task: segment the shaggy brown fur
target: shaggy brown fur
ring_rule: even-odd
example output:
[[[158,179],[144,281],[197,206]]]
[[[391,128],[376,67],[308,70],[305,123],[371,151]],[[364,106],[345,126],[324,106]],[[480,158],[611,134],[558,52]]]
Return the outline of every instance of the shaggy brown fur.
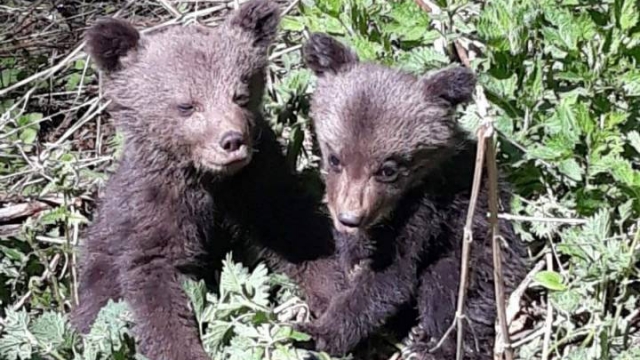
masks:
[[[135,330],[140,352],[152,360],[204,360],[208,358],[201,345],[194,319],[181,286],[181,278],[184,274],[201,276],[210,281],[223,255],[233,247],[243,249],[254,247],[261,249],[272,266],[287,273],[301,283],[314,307],[324,309],[337,283],[322,274],[332,274],[330,261],[320,257],[333,252],[329,220],[318,212],[318,202],[303,192],[285,161],[274,134],[260,114],[268,47],[276,32],[279,20],[279,9],[267,0],[255,0],[245,4],[217,29],[175,26],[142,36],[128,23],[114,19],[101,20],[87,32],[88,49],[92,58],[106,74],[105,91],[112,104],[110,111],[116,125],[126,138],[123,158],[116,173],[110,178],[82,251],[79,294],[80,303],[73,313],[73,322],[83,332],[88,331],[98,312],[109,299],[125,299],[135,315]]]
[[[425,334],[424,338],[411,345],[410,352],[417,353],[423,359],[455,359],[455,335],[436,353],[428,353],[429,338],[439,340],[454,319],[459,277],[462,238],[474,168],[475,143],[468,140],[453,118],[456,105],[470,101],[476,81],[471,71],[460,67],[442,70],[430,76],[420,77],[378,65],[359,62],[357,56],[337,41],[323,34],[313,34],[304,48],[305,62],[319,77],[311,110],[323,159],[328,205],[334,223],[336,242],[343,273],[351,276],[349,285],[333,299],[328,308],[316,321],[301,328],[313,335],[317,348],[337,355],[347,352],[381,326],[404,305],[416,302],[420,313],[419,322]],[[474,240],[471,251],[469,291],[466,314],[469,324],[465,346],[467,358],[490,359],[493,344],[495,315],[491,243],[486,215],[488,210],[486,183],[484,181],[473,222]],[[512,290],[524,275],[523,246],[508,223],[500,222],[500,230],[504,240],[504,269],[507,290]],[[507,208],[508,192],[502,192],[503,207]]]

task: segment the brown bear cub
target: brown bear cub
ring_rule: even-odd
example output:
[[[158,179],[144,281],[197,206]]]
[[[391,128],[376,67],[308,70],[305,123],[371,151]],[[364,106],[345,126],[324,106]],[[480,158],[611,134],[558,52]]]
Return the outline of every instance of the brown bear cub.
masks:
[[[83,332],[88,331],[98,312],[109,299],[124,299],[132,310],[136,321],[134,329],[141,353],[151,360],[203,360],[209,358],[201,346],[197,327],[181,285],[182,275],[195,275],[210,280],[221,259],[232,246],[239,248],[258,247],[272,265],[287,273],[306,287],[316,287],[320,292],[306,291],[314,307],[324,308],[335,291],[321,274],[332,272],[321,268],[330,262],[319,256],[333,252],[330,220],[319,211],[319,199],[305,195],[287,164],[274,134],[260,114],[267,61],[267,49],[275,36],[279,22],[279,9],[274,3],[264,0],[255,0],[246,3],[217,28],[171,26],[144,36],[126,22],[114,19],[101,20],[87,32],[88,52],[106,75],[105,94],[111,101],[111,116],[125,137],[124,153],[116,173],[110,178],[82,250],[78,308],[74,308],[73,323]]]
[[[318,76],[318,84],[312,100],[311,112],[322,156],[328,206],[334,224],[336,245],[343,271],[350,279],[346,289],[334,296],[328,308],[318,319],[301,328],[313,336],[317,348],[335,354],[344,354],[385,323],[406,304],[417,304],[423,338],[413,342],[407,351],[421,359],[455,359],[455,335],[449,337],[442,347],[432,353],[428,352],[444,334],[455,317],[463,230],[474,170],[475,142],[468,140],[453,118],[456,105],[470,101],[477,81],[471,71],[461,67],[445,69],[430,76],[422,77],[370,63],[361,63],[353,52],[327,35],[313,34],[303,50],[305,62]],[[491,241],[489,236],[487,188],[484,181],[473,223],[474,239],[471,252],[469,289],[466,315],[469,325],[464,345],[467,358],[490,359],[493,344],[495,311]],[[507,222],[501,222],[500,229],[504,242],[504,265],[506,288],[511,291],[524,276],[523,245]],[[503,206],[507,207],[508,193],[502,192]]]

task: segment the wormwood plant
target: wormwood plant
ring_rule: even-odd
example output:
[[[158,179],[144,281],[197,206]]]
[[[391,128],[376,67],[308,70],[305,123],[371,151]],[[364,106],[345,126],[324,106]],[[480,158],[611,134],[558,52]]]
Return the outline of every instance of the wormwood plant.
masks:
[[[484,87],[498,134],[498,161],[513,186],[512,212],[499,217],[513,222],[522,238],[530,245],[531,274],[508,304],[517,314],[509,325],[517,359],[640,359],[639,309],[640,201],[640,67],[640,6],[636,0],[440,0],[436,1],[326,0],[283,2],[282,35],[272,51],[265,108],[286,149],[290,161],[301,170],[313,171],[317,165],[308,118],[308,102],[314,86],[312,74],[301,65],[300,45],[309,31],[325,31],[353,47],[362,60],[379,62],[421,74],[468,58]],[[43,2],[10,0],[0,5],[0,57],[0,332],[0,358],[17,359],[122,359],[134,357],[127,304],[112,303],[104,309],[91,335],[82,339],[69,328],[66,315],[75,297],[75,249],[94,208],[93,200],[107,177],[121,142],[104,115],[96,73],[79,45],[83,28],[98,15],[117,13],[144,28],[177,21],[215,25],[236,2],[155,1],[69,2],[56,6]],[[207,293],[201,283],[186,283],[206,349],[216,359],[279,359],[300,357],[303,351],[292,348],[291,342],[304,337],[283,324],[281,312],[298,306],[288,283],[259,267],[251,271],[227,259],[217,294]],[[475,103],[461,110],[460,121],[473,135],[481,121]],[[277,293],[270,304],[266,293]]]

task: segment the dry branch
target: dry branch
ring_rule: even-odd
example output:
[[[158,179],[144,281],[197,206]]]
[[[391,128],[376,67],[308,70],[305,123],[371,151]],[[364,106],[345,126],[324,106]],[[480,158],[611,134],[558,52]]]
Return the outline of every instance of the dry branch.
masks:
[[[48,204],[41,202],[37,201],[33,201],[33,202],[17,204],[5,207],[0,209],[0,223],[4,223],[13,220],[33,215],[37,213],[50,207]]]
[[[493,120],[488,114],[489,104],[485,96],[482,86],[477,86],[476,103],[479,115],[483,119],[483,123],[477,131],[477,151],[472,191],[464,231],[462,250],[461,272],[456,313],[454,323],[440,341],[440,345],[455,325],[457,328],[457,348],[456,359],[463,360],[464,325],[463,325],[466,294],[468,283],[468,266],[471,244],[473,240],[472,223],[482,178],[483,162],[486,158],[489,181],[489,198],[490,218],[493,253],[495,294],[499,328],[496,330],[495,359],[501,359],[503,352],[507,360],[513,360],[513,354],[509,337],[508,324],[505,306],[504,286],[502,271],[502,261],[499,233],[498,218],[498,185]],[[454,40],[452,49],[457,57],[466,67],[470,67],[470,57],[468,52],[460,41]],[[433,2],[426,0],[416,0],[417,4],[424,10],[433,14],[438,14],[443,11]],[[448,49],[444,36],[446,25],[435,21],[433,25],[443,36],[444,44],[437,46],[440,51],[446,53]]]

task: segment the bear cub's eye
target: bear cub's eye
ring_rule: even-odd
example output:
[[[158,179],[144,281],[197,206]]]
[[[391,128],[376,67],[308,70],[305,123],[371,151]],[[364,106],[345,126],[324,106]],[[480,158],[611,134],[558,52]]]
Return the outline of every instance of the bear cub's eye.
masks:
[[[396,161],[390,160],[386,160],[382,165],[376,174],[376,180],[383,182],[393,182],[398,179],[399,172],[398,165]]]
[[[177,105],[177,108],[181,115],[184,116],[188,116],[192,115],[195,110],[195,105],[191,103],[183,103],[185,104],[181,104]]]
[[[332,170],[336,171],[340,171],[339,170],[341,164],[340,161],[336,155],[331,154],[328,159],[328,162]]]
[[[246,106],[249,103],[250,99],[248,92],[244,93],[246,92],[239,91],[234,94],[233,98],[233,102],[238,105],[242,107]]]

